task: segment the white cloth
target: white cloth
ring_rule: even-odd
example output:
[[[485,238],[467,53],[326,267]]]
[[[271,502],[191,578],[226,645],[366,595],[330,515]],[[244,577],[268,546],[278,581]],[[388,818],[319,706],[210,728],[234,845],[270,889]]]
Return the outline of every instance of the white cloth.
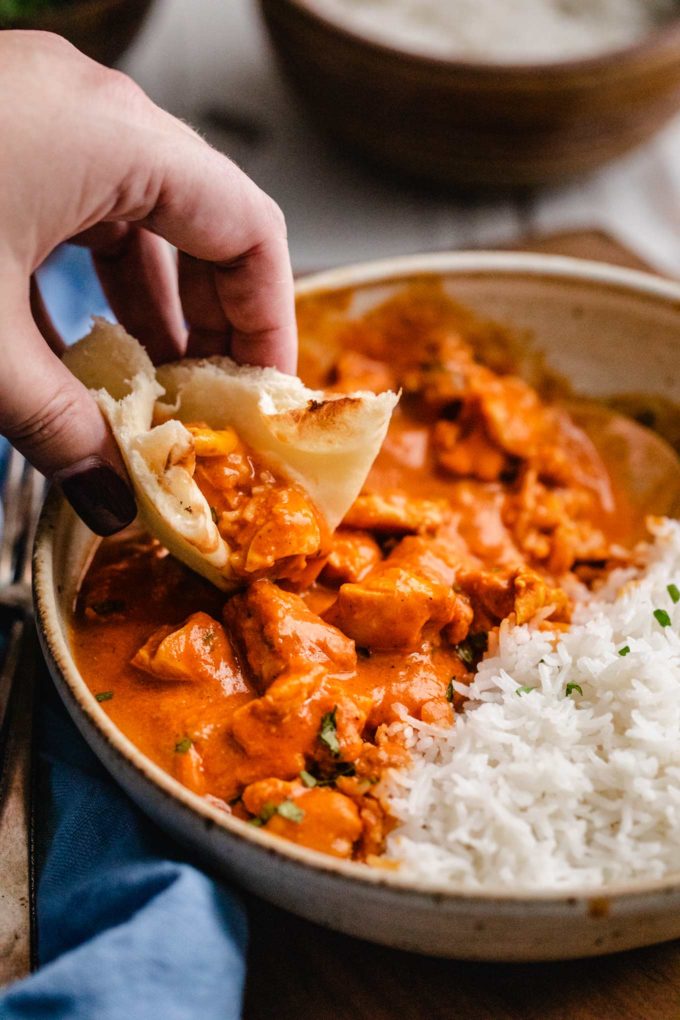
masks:
[[[491,246],[510,243],[529,234],[600,228],[622,242],[659,270],[680,276],[680,116],[650,143],[594,175],[565,187],[538,191],[524,200],[502,199],[474,201],[427,194],[426,189],[410,188],[383,180],[319,136],[309,124],[279,73],[254,0],[160,0],[123,66],[157,102],[188,121],[231,157],[277,200],[286,214],[294,267],[298,273],[373,258],[418,251]],[[223,114],[223,126],[216,126],[212,111]],[[234,129],[224,127],[224,118],[235,122]]]

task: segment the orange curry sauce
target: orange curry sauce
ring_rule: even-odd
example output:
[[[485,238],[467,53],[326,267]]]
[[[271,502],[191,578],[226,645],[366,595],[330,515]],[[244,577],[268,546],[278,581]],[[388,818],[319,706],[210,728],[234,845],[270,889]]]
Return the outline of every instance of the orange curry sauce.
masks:
[[[390,821],[380,797],[384,768],[406,762],[399,736],[405,714],[448,727],[459,702],[451,679],[467,682],[493,631],[505,617],[567,623],[571,607],[562,580],[574,572],[588,584],[633,538],[640,519],[617,491],[595,444],[560,407],[549,405],[510,371],[504,339],[496,327],[480,325],[429,283],[405,291],[360,319],[347,320],[342,296],[308,300],[299,308],[305,382],[337,391],[401,389],[403,394],[384,446],[358,499],[334,537],[325,536],[317,516],[302,492],[279,480],[233,436],[222,437],[198,426],[195,477],[220,521],[226,538],[237,536],[244,589],[229,599],[142,535],[102,542],[84,580],[74,616],[72,638],[79,669],[113,720],[143,752],[192,790],[268,831],[337,856],[371,860],[381,852]]]

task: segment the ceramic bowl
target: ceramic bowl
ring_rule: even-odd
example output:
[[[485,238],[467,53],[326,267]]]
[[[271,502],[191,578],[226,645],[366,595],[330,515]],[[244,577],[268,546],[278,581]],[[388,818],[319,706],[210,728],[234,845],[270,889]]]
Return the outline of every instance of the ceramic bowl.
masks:
[[[503,188],[555,183],[592,169],[643,142],[680,107],[680,18],[675,18],[633,46],[583,59],[537,64],[500,64],[436,58],[414,45],[402,49],[355,29],[349,3],[346,15],[326,16],[320,0],[259,0],[264,18],[284,73],[319,127],[333,139],[379,166],[438,185]]]
[[[69,621],[77,586],[97,541],[58,494],[52,491],[44,508],[35,551],[34,577],[37,617],[42,645],[54,681],[76,725],[113,776],[146,813],[214,869],[282,907],[327,926],[380,943],[428,954],[480,960],[534,960],[580,957],[640,946],[680,936],[680,874],[661,882],[645,882],[615,888],[514,895],[494,889],[472,893],[453,887],[427,887],[394,872],[336,860],[294,845],[224,814],[188,790],[150,761],[115,727],[78,672],[69,645]],[[329,295],[350,288],[353,297],[347,311],[370,308],[413,277],[436,276],[456,299],[485,317],[507,324],[531,351],[541,351],[547,367],[572,381],[575,390],[588,396],[613,397],[634,393],[680,404],[680,285],[634,271],[561,257],[505,253],[458,253],[397,259],[331,271],[298,282],[298,296]]]

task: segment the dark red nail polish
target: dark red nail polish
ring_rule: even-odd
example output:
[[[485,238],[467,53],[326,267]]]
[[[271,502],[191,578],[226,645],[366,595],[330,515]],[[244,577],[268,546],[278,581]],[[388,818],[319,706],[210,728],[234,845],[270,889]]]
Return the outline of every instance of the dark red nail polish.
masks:
[[[130,524],[135,518],[137,510],[133,493],[128,484],[107,460],[98,455],[91,455],[56,473],[53,480],[60,486],[64,494],[83,521],[97,534],[104,536],[113,534]]]

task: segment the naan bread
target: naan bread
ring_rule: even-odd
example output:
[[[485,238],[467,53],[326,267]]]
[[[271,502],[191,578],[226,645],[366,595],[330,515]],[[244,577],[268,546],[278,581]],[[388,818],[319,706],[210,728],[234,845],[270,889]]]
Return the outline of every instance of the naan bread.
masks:
[[[208,502],[182,463],[193,450],[193,437],[182,423],[203,422],[213,429],[234,428],[243,441],[286,478],[304,488],[331,531],[336,528],[355,499],[383,442],[397,395],[364,393],[335,397],[306,388],[299,379],[270,368],[239,366],[227,357],[182,361],[155,369],[142,346],[121,327],[97,318],[90,334],[67,351],[63,359],[70,369],[93,392],[118,442],[135,489],[140,516],[145,526],[179,559],[226,591],[242,583],[229,566],[230,549],[215,525]]]

